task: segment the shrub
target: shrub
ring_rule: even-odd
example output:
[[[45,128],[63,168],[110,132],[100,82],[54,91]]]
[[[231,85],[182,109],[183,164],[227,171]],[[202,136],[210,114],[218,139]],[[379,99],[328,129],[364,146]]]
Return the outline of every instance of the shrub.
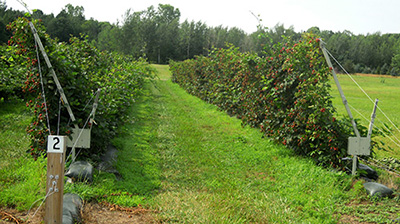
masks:
[[[15,62],[21,63],[19,55],[15,55],[14,47],[4,45],[0,47],[0,99],[8,100],[10,98],[14,96],[21,96],[21,89],[23,84],[21,74],[22,66],[17,66]]]
[[[68,100],[77,121],[72,122],[66,109],[61,106],[60,96],[54,81],[42,55],[37,58],[37,48],[29,25],[29,21],[25,18],[19,18],[7,27],[14,32],[9,44],[17,48],[16,54],[25,59],[27,71],[26,80],[22,88],[27,100],[26,106],[30,108],[34,115],[31,123],[27,128],[31,141],[29,152],[35,157],[45,153],[47,135],[51,134],[70,135],[72,125],[78,125],[81,129],[85,126],[87,118],[92,108],[93,102],[93,96],[97,89],[102,88],[95,120],[98,125],[92,129],[91,148],[87,153],[98,155],[100,151],[106,147],[109,141],[115,134],[116,126],[123,120],[126,110],[140,92],[144,81],[154,77],[154,70],[150,68],[144,60],[134,60],[130,57],[106,52],[101,52],[89,43],[86,37],[72,37],[69,43],[60,43],[47,35],[43,26],[37,20],[33,21],[41,40]],[[42,93],[41,81],[45,87]],[[88,123],[86,128],[94,124]],[[47,114],[49,122],[47,124]]]
[[[330,72],[319,46],[319,40],[311,34],[305,34],[299,42],[291,43],[289,39],[286,43],[276,45],[264,52],[267,56],[260,57],[254,54],[239,52],[238,48],[231,46],[227,49],[215,49],[211,51],[208,57],[200,57],[182,62],[171,62],[172,80],[180,85],[189,92],[207,101],[217,105],[222,109],[242,120],[244,124],[259,127],[266,136],[270,137],[292,149],[300,155],[309,156],[322,165],[340,165],[342,156],[346,155],[348,131],[345,126],[334,117],[335,110],[332,104],[328,84]]]

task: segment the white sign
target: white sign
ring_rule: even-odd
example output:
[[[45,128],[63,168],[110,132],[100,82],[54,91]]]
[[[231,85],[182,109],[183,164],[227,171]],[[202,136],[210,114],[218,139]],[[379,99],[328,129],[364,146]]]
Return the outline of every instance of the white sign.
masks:
[[[371,139],[368,137],[349,137],[348,148],[348,153],[351,155],[370,155],[370,145]]]
[[[64,152],[64,148],[66,148],[66,145],[65,136],[49,135],[48,138],[47,153],[62,153]]]
[[[82,129],[72,128],[72,132],[71,137],[72,135],[72,140],[69,139],[71,138],[67,138],[67,147],[71,147],[71,148],[75,146],[77,148],[90,148],[91,132],[91,130],[89,129]],[[78,138],[79,136],[79,140]]]

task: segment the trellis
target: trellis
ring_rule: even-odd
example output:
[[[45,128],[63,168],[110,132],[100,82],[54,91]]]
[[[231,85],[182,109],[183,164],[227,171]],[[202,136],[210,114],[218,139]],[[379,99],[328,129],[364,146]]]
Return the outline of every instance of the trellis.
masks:
[[[376,115],[376,110],[378,102],[378,98],[375,101],[367,136],[363,138],[360,134],[350,109],[346,98],[344,94],[342,89],[335,71],[332,64],[327,50],[323,41],[320,41],[320,47],[322,51],[333,76],[334,80],[340,94],[341,98],[351,122],[354,132],[356,136],[348,138],[348,154],[352,155],[353,157],[352,171],[352,175],[356,175],[357,163],[357,156],[362,155],[370,155],[371,149],[371,140],[372,130],[374,122]]]
[[[67,138],[67,147],[71,148],[72,157],[72,161],[75,161],[76,155],[75,148],[90,148],[91,132],[93,125],[86,129],[86,124],[89,122],[94,123],[95,114],[98,106],[99,95],[101,90],[99,89],[95,92],[95,97],[92,109],[85,123],[83,128],[79,128],[78,124],[75,123],[76,119],[70,106],[69,102],[59,81],[52,65],[44,48],[40,38],[36,29],[32,22],[29,22],[30,27],[34,36],[35,42],[38,46],[46,63],[46,64],[49,69],[53,79],[57,87],[57,90],[60,95],[61,100],[66,108],[73,124],[71,139]],[[48,104],[44,101],[45,105]],[[49,119],[48,115],[46,119]]]

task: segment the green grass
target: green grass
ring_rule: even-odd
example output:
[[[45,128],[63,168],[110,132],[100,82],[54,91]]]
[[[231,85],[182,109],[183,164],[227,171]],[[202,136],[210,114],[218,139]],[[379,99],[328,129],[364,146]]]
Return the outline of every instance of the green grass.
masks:
[[[120,181],[112,174],[96,171],[92,185],[82,184],[66,185],[65,191],[78,193],[86,200],[106,201],[124,206],[142,206],[155,211],[154,216],[157,221],[165,223],[349,223],[355,221],[377,223],[388,223],[400,214],[400,208],[394,199],[371,200],[367,197],[360,181],[355,182],[350,176],[318,167],[309,159],[299,157],[283,146],[275,144],[262,136],[258,130],[247,127],[243,128],[240,121],[221,112],[216,107],[188,94],[177,85],[171,82],[167,66],[156,65],[160,79],[146,85],[146,92],[130,109],[130,116],[119,129],[119,136],[112,141],[119,150],[117,168],[123,177]],[[29,208],[33,201],[44,196],[44,160],[33,161],[24,153],[29,141],[23,137],[29,119],[22,102],[10,104],[1,104],[0,110],[1,132],[13,137],[0,136],[1,142],[8,142],[7,147],[1,143],[0,198],[0,206],[13,206],[23,210]]]
[[[142,97],[136,100],[134,106],[129,109],[129,115],[124,121],[124,125],[119,128],[117,138],[113,139],[112,143],[118,148],[118,160],[115,165],[120,174],[122,175],[123,179],[119,180],[112,174],[96,171],[93,184],[89,185],[83,183],[79,184],[67,185],[66,192],[77,193],[86,200],[105,201],[128,207],[135,207],[146,203],[146,198],[151,197],[160,186],[160,167],[155,144],[156,138],[157,116],[154,114],[156,105],[154,102],[154,96],[150,94],[148,88]],[[147,87],[152,84],[146,83]]]
[[[361,220],[365,222],[389,222],[399,214],[400,209],[394,200],[371,202],[366,195],[361,182],[356,182],[353,188],[351,178],[341,173],[331,172],[316,166],[309,160],[295,156],[286,148],[262,138],[258,131],[247,127],[242,128],[239,120],[228,116],[214,106],[207,104],[195,97],[191,96],[169,80],[168,73],[159,75],[164,78],[157,82],[156,86],[150,88],[155,100],[151,118],[156,117],[158,121],[157,134],[152,144],[157,147],[161,172],[161,185],[157,192],[145,205],[157,211],[156,215],[161,222],[174,223],[328,223],[347,222],[349,217],[353,220]],[[371,207],[376,208],[375,212],[371,212]],[[160,72],[168,72],[165,68]]]
[[[379,99],[378,105],[382,110],[392,121],[398,127],[400,127],[400,78],[384,76],[380,77],[370,76],[352,75],[353,79],[360,85],[371,98],[372,100]],[[353,116],[360,121],[361,124],[368,127],[374,104],[368,98],[350,78],[346,75],[338,75],[341,86],[349,104],[362,114],[362,116],[357,113],[354,109],[351,109]],[[398,146],[387,138],[383,138],[384,142],[393,149],[386,152],[382,151],[377,152],[378,158],[383,157],[395,157],[400,159],[400,141],[397,141]],[[334,98],[333,103],[337,110],[339,115],[348,116],[336,86],[332,78],[331,84],[332,88],[331,94]],[[375,123],[377,127],[382,128],[384,123],[390,125],[390,123],[382,113],[378,109],[377,111]],[[400,139],[400,133],[394,128],[392,128],[392,132],[397,139]],[[363,117],[367,118],[366,121]],[[391,138],[395,139],[392,135]]]
[[[25,132],[25,128],[28,126],[30,119],[28,112],[26,110],[23,101],[15,100],[10,102],[0,102],[0,143],[0,167],[7,166],[10,160],[25,152],[29,143],[29,140]]]
[[[20,210],[26,210],[37,200],[45,195],[45,167],[46,163],[44,159],[40,158],[36,161],[31,159],[26,152],[29,144],[29,140],[26,134],[25,129],[29,123],[30,117],[23,102],[18,100],[8,102],[0,102],[0,190],[0,206],[7,206],[14,207]]]
[[[154,125],[153,119],[157,118],[157,134],[149,145],[157,147],[157,155],[161,170],[160,177],[161,184],[156,195],[150,197],[145,205],[157,211],[157,217],[160,221],[170,223],[312,223],[336,223],[340,215],[336,207],[352,197],[349,192],[351,179],[342,173],[330,172],[314,165],[310,160],[297,157],[289,150],[266,139],[255,129],[242,127],[240,121],[227,115],[216,108],[188,94],[168,79],[161,79],[155,86],[151,86],[151,93],[154,99],[148,118],[150,124]],[[165,73],[160,77],[169,77]]]

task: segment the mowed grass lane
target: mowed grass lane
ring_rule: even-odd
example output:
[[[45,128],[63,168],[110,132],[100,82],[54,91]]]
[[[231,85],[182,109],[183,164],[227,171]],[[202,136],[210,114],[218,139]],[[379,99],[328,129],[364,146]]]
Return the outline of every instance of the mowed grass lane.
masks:
[[[351,178],[341,173],[331,172],[316,166],[310,160],[294,156],[291,151],[264,138],[258,130],[241,126],[240,120],[229,116],[212,105],[206,103],[195,97],[188,94],[176,84],[171,83],[168,66],[155,66],[160,72],[160,79],[153,85],[149,85],[148,95],[135,106],[141,109],[135,112],[146,116],[138,116],[136,123],[139,127],[130,126],[136,137],[152,133],[147,142],[148,146],[143,148],[151,152],[155,159],[143,165],[141,175],[154,178],[154,174],[160,175],[160,182],[154,181],[148,182],[154,190],[145,200],[144,206],[156,211],[155,218],[161,222],[172,223],[336,223],[340,218],[340,210],[354,193],[351,189]],[[120,143],[124,161],[138,155],[132,148]],[[144,129],[141,127],[152,126]]]

